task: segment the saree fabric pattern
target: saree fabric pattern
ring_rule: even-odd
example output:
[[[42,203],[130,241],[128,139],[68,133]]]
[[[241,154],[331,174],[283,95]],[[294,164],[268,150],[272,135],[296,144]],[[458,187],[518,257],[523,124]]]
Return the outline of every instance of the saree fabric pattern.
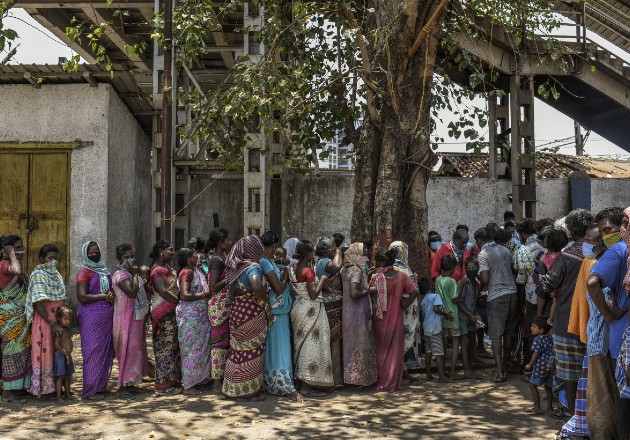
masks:
[[[155,362],[155,390],[164,391],[181,383],[181,363],[176,316],[176,304],[167,301],[156,292],[152,296],[151,316],[153,331],[153,339]],[[158,277],[164,278],[169,292],[178,297],[177,274],[172,268],[163,266],[154,266],[151,272],[151,281],[154,285]]]
[[[298,282],[295,272],[295,265],[291,265],[289,274],[292,287],[295,294],[295,299],[291,313],[291,319],[293,330],[293,337],[295,373],[295,377],[312,386],[328,387],[334,384],[330,346],[330,329],[325,307],[321,296],[314,300],[309,297],[306,282]]]
[[[222,392],[229,398],[246,398],[256,395],[261,391],[263,384],[263,375],[267,330],[267,319],[264,306],[260,300],[256,298],[249,282],[249,276],[263,276],[259,264],[250,264],[241,274],[238,280],[241,294],[233,300],[229,322],[230,330],[230,347],[225,370]]]
[[[0,323],[2,387],[7,390],[21,390],[30,388],[31,370],[31,337],[30,326],[26,318],[25,307],[27,295],[28,279],[23,275],[17,275],[0,289]],[[0,269],[4,272],[10,263],[9,260],[1,260]]]
[[[210,323],[208,315],[208,302],[206,298],[193,301],[180,301],[176,308],[176,314],[178,330],[178,337],[182,361],[182,385],[186,390],[196,385],[206,383],[210,380],[211,370],[211,362]],[[191,292],[199,293],[205,290],[207,286],[205,275],[201,269],[197,267],[194,270],[194,276],[189,288]]]
[[[211,379],[223,379],[230,343],[229,327],[230,305],[229,287],[225,286],[220,292],[213,292],[208,304],[208,310],[209,320],[211,327]],[[218,279],[219,282],[225,280],[226,271],[223,263],[223,269]],[[212,260],[221,258],[215,255],[210,263],[211,267],[213,263]]]

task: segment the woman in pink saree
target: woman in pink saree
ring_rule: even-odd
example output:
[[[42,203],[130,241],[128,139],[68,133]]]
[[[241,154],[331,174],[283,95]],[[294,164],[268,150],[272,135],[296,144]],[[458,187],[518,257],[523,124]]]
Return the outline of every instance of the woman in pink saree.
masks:
[[[140,384],[144,376],[148,375],[148,362],[144,321],[149,309],[143,281],[139,278],[138,267],[134,265],[135,251],[131,244],[122,244],[116,248],[116,256],[119,263],[118,268],[112,278],[114,292],[116,296],[114,304],[113,335],[115,354],[119,364],[118,388],[125,393],[135,392],[135,386]]]
[[[392,392],[401,388],[404,368],[404,329],[403,325],[404,309],[408,308],[417,298],[418,290],[408,275],[393,268],[398,253],[392,249],[386,252],[381,251],[376,255],[377,269],[371,280],[370,285],[376,287],[375,314],[373,325],[378,376],[375,386],[380,391]],[[403,294],[409,296],[403,298]]]
[[[32,324],[32,348],[31,355],[32,369],[31,386],[30,391],[35,397],[55,393],[55,382],[53,377],[54,335],[58,330],[56,311],[65,302],[66,292],[63,279],[57,268],[57,261],[59,254],[58,248],[51,244],[46,244],[40,249],[39,258],[41,264],[35,267],[30,277],[25,310],[28,322]]]

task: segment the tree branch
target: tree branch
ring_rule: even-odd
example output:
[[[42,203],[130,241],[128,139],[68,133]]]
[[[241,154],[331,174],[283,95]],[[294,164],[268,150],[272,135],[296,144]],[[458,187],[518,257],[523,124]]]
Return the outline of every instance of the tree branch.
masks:
[[[343,0],[338,3],[338,10],[356,32],[357,38],[357,43],[360,49],[363,63],[360,73],[362,78],[365,82],[367,87],[367,95],[366,100],[368,112],[373,123],[378,127],[381,125],[380,115],[377,110],[374,103],[374,99],[376,95],[375,91],[376,87],[370,79],[371,73],[371,66],[367,46],[364,35],[360,30],[360,26],[353,14]]]
[[[407,60],[410,60],[416,53],[433,28],[435,27],[448,3],[449,0],[442,0],[439,4],[433,14],[427,22],[423,27],[417,36],[415,40],[413,45],[408,50],[407,56]]]
[[[17,2],[17,0],[8,0],[8,1],[0,3],[0,14],[1,14],[15,6]]]
[[[6,56],[0,61],[0,68],[1,68],[10,61],[10,60],[17,52],[17,48],[18,48],[20,44],[17,44],[14,48],[10,50]]]

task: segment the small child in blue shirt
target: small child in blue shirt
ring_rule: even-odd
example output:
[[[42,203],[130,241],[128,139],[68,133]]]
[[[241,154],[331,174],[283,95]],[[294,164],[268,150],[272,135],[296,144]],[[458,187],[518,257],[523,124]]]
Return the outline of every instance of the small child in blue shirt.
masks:
[[[426,350],[425,357],[425,361],[427,380],[432,380],[431,367],[431,362],[432,356],[436,356],[436,363],[438,371],[438,379],[440,383],[445,383],[452,382],[452,379],[447,378],[445,374],[445,357],[442,333],[442,318],[453,321],[453,316],[442,309],[443,304],[440,295],[434,292],[428,292],[424,297],[421,304],[421,308],[423,317],[423,328]]]
[[[553,339],[549,333],[550,327],[547,316],[536,316],[532,319],[531,330],[532,336],[535,337],[532,345],[531,352],[532,353],[530,362],[525,366],[525,370],[532,371],[530,382],[530,387],[534,406],[530,414],[537,415],[543,414],[541,409],[540,398],[538,387],[544,385],[547,398],[547,412],[552,411],[553,397],[553,375],[548,370],[548,366],[553,353]]]

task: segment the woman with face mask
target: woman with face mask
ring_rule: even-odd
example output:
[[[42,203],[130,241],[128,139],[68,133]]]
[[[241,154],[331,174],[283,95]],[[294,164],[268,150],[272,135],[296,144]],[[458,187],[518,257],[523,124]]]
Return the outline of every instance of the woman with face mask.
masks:
[[[35,396],[50,394],[55,392],[55,384],[53,376],[54,346],[54,335],[60,330],[57,323],[56,310],[65,303],[66,291],[62,276],[57,269],[57,262],[59,254],[58,248],[52,244],[46,244],[40,249],[39,256],[40,264],[32,271],[29,282],[26,304],[26,315],[28,323],[32,325],[32,344],[31,359],[32,371],[30,392]]]
[[[118,386],[120,391],[127,395],[136,391],[135,386],[141,384],[143,376],[148,375],[148,362],[144,321],[149,309],[144,283],[140,277],[138,267],[135,263],[135,248],[130,244],[121,244],[116,249],[116,255],[118,262],[118,269],[112,277],[113,289],[115,294],[113,324],[113,331],[114,349],[119,365]]]
[[[77,297],[79,304],[77,313],[83,358],[83,386],[82,397],[86,399],[96,399],[105,393],[108,379],[111,373],[114,355],[113,332],[114,295],[110,273],[101,257],[101,251],[97,242],[90,241],[83,244],[82,249],[83,264],[76,277],[77,289]]]
[[[2,248],[2,256],[0,262],[0,322],[4,323],[0,327],[2,377],[2,401],[9,402],[17,402],[13,392],[23,390],[29,387],[30,383],[30,332],[25,313],[28,278],[22,271],[21,260],[24,253],[22,238],[14,235],[0,237]]]

